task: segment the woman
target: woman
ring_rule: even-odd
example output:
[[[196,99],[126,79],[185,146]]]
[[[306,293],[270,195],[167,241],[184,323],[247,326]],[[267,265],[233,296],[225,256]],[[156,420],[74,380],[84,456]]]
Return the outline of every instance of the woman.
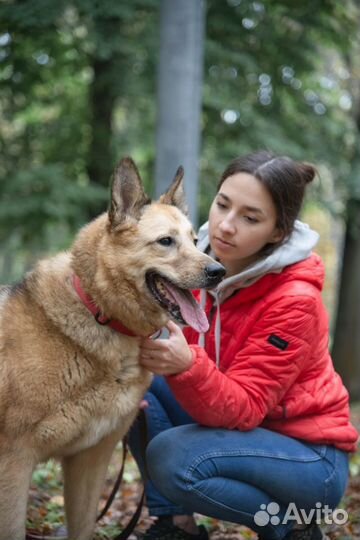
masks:
[[[315,177],[315,169],[310,165],[261,151],[232,161],[222,176],[209,216],[209,222],[200,231],[199,248],[208,251],[226,267],[225,280],[214,291],[197,293],[208,315],[211,328],[204,337],[188,327],[184,332],[171,321],[168,326],[169,338],[162,340],[143,340],[141,351],[141,363],[157,375],[145,399],[150,443],[146,455],[146,468],[150,478],[145,485],[150,515],[159,517],[145,534],[144,540],[205,540],[208,536],[205,527],[197,526],[192,516],[193,512],[245,525],[257,532],[261,539],[322,539],[323,535],[317,523],[329,508],[335,509],[345,491],[348,475],[348,454],[355,450],[358,434],[349,421],[348,394],[333,366],[328,350],[328,319],[321,297],[325,272],[320,257],[312,253],[319,235],[297,219],[307,185]],[[135,423],[130,436],[130,446],[140,468],[144,472],[139,440],[139,428]]]

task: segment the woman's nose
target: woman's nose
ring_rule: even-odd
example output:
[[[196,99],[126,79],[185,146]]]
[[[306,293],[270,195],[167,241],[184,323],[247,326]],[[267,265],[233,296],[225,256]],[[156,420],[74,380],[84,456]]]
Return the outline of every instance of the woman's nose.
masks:
[[[224,232],[229,233],[233,233],[235,232],[235,228],[233,220],[230,216],[228,216],[219,223],[220,229]]]

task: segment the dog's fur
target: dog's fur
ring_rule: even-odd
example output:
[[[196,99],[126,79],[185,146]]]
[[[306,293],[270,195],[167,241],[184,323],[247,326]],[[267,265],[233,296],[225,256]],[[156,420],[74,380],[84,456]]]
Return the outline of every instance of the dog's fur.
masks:
[[[25,535],[27,494],[34,465],[53,456],[61,458],[63,466],[65,503],[69,540],[90,540],[93,534],[98,502],[109,460],[116,444],[128,430],[138,411],[139,403],[151,380],[151,374],[138,364],[139,338],[127,336],[97,322],[79,298],[73,287],[72,276],[77,273],[84,289],[107,316],[121,321],[138,336],[149,336],[167,323],[170,313],[156,300],[147,283],[146,276],[150,271],[160,274],[183,289],[213,286],[220,280],[221,274],[211,278],[208,269],[215,261],[195,248],[193,228],[185,215],[181,173],[177,175],[168,191],[155,203],[146,198],[136,166],[129,157],[117,165],[113,178],[110,209],[82,229],[70,251],[42,261],[28,274],[19,286],[0,288],[0,540],[23,540]]]

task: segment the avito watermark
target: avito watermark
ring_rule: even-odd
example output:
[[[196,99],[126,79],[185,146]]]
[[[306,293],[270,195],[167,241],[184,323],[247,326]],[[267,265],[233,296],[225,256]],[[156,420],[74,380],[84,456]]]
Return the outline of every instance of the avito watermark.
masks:
[[[254,514],[254,522],[259,526],[265,526],[270,523],[275,526],[281,524],[285,524],[292,522],[299,525],[303,524],[307,525],[315,522],[318,524],[322,523],[329,524],[344,525],[348,520],[348,514],[345,510],[340,508],[333,510],[327,505],[323,505],[319,502],[315,504],[315,507],[307,511],[296,506],[295,503],[290,502],[282,519],[279,517],[280,507],[277,502],[270,502],[269,504],[260,504],[260,510]]]

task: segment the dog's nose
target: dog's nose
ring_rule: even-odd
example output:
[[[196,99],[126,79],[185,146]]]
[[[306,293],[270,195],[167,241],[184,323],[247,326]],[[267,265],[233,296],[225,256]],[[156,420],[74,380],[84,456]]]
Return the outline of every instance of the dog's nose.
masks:
[[[226,269],[220,264],[215,262],[208,265],[205,269],[205,273],[207,277],[208,278],[214,281],[219,282],[224,276],[226,272]]]

